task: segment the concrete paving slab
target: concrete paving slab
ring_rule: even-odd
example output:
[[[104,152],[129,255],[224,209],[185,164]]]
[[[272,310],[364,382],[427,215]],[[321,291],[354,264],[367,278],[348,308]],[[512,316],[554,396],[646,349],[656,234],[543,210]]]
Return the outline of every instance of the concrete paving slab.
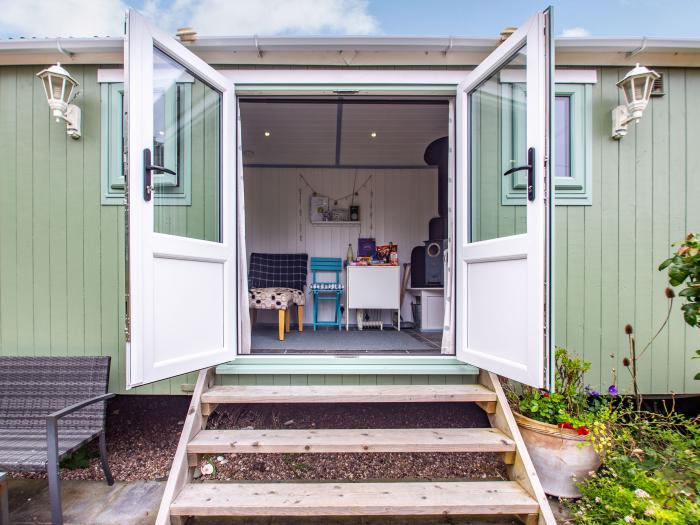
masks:
[[[111,487],[104,482],[65,480],[61,482],[62,490],[64,522],[67,525],[149,525],[154,523],[165,483],[153,481],[117,482]],[[10,520],[12,524],[47,524],[51,523],[47,480],[11,480],[9,484]]]

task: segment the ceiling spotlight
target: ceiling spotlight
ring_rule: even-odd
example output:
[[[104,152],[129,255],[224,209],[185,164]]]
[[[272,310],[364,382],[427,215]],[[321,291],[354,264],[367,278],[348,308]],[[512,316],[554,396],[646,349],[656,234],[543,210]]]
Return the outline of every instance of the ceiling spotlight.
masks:
[[[377,133],[375,131],[371,131],[373,132],[370,132],[370,136],[371,138],[375,138],[377,137]]]
[[[265,130],[267,131],[264,131],[264,136],[266,137],[270,137],[271,133],[269,130]]]

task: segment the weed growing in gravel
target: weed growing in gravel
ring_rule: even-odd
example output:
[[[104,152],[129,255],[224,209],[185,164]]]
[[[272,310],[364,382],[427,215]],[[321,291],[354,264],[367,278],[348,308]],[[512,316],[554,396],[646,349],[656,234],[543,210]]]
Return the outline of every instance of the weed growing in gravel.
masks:
[[[303,462],[298,454],[284,453],[286,454],[282,454],[282,460],[290,469],[293,473],[296,478],[301,478],[304,472],[308,471],[310,468],[310,466]]]

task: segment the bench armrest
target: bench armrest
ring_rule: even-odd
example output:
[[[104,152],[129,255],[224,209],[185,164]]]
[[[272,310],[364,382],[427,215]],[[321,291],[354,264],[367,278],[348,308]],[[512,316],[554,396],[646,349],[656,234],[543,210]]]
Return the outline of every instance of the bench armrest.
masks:
[[[48,424],[49,420],[54,422],[62,417],[67,415],[87,406],[101,401],[105,401],[116,396],[114,393],[107,393],[85,400],[79,402],[54,412],[46,416]]]

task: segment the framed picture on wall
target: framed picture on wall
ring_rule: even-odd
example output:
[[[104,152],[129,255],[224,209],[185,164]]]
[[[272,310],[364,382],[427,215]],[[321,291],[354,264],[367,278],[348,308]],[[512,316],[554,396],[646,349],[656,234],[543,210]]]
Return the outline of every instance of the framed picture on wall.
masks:
[[[325,196],[315,195],[310,196],[310,210],[309,214],[311,222],[319,222],[326,221],[328,217],[329,207],[329,198]]]

